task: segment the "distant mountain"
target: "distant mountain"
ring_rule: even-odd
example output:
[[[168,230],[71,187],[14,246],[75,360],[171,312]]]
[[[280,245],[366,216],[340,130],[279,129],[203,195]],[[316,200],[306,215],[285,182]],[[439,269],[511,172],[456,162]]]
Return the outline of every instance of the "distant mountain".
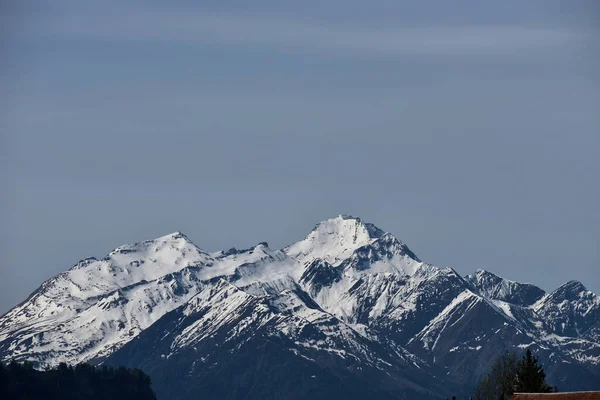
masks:
[[[159,399],[227,398],[330,398],[337,395],[347,398],[444,398],[468,392],[502,351],[531,347],[540,355],[550,382],[562,389],[600,389],[600,298],[577,282],[569,282],[550,294],[533,285],[509,281],[482,269],[463,278],[451,268],[439,268],[420,260],[408,247],[392,235],[356,217],[341,216],[319,223],[305,239],[277,251],[262,243],[245,250],[231,249],[210,254],[201,250],[180,233],[117,248],[102,259],[89,258],[44,283],[29,298],[0,318],[0,360],[32,360],[40,366],[85,362],[141,368],[151,376]]]

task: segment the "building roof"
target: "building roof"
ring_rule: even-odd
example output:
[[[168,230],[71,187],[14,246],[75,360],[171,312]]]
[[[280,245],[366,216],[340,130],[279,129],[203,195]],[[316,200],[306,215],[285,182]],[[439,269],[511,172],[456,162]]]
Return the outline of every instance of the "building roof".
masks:
[[[600,391],[596,391],[592,392],[574,392],[552,393],[516,393],[510,398],[513,400],[600,400]]]

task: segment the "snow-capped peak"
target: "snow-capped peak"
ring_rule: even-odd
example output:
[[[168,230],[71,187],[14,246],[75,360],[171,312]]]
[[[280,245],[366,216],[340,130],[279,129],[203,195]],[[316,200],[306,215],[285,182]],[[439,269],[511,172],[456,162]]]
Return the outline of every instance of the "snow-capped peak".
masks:
[[[593,295],[593,293],[589,292],[585,286],[581,282],[573,280],[563,284],[548,295],[544,302],[553,302],[560,303],[558,302],[577,300],[580,298],[588,296]]]
[[[335,266],[352,255],[355,250],[371,243],[385,234],[383,231],[372,224],[364,222],[359,218],[343,215],[339,216],[319,223],[315,227],[305,239],[301,241],[291,245],[284,249],[287,254],[303,263],[311,262],[315,259],[322,259]]]
[[[159,240],[163,239],[165,240],[172,239],[174,240],[183,239],[189,242],[191,242],[189,239],[183,232],[179,231],[176,231],[156,239],[154,240]]]
[[[587,289],[581,282],[576,280],[572,280],[572,281],[567,282],[555,290],[557,291],[561,291],[576,294],[587,291]]]
[[[501,277],[491,272],[481,269],[477,269],[474,275],[468,275],[464,278],[473,285],[481,295],[494,300],[498,300],[523,306],[528,306],[533,304],[544,296],[545,292],[537,286],[527,283],[522,283],[509,280]]]

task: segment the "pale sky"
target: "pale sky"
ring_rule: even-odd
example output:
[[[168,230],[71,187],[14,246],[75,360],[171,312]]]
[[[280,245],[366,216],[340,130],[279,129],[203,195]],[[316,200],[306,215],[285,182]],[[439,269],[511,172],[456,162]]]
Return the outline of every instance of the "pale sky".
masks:
[[[205,251],[249,246],[265,240],[276,249],[303,238],[318,221],[344,213],[362,217],[402,240],[423,260],[467,274],[480,267],[514,280],[533,282],[548,291],[573,278],[600,293],[600,7],[595,1],[473,1],[433,2],[332,0],[295,2],[269,1],[28,1],[0,7],[0,176],[3,183],[0,232],[0,314],[24,299],[42,282],[88,256],[101,257],[119,245],[182,231]]]

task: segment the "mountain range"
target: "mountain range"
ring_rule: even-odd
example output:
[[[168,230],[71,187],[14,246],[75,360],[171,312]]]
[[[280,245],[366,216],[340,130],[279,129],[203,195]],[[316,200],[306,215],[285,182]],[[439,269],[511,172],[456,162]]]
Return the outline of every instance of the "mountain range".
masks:
[[[549,383],[563,390],[600,390],[600,298],[576,281],[568,282],[549,293],[532,284],[511,281],[481,269],[464,277],[451,268],[440,268],[423,261],[396,237],[359,218],[343,215],[317,224],[306,238],[277,251],[264,242],[247,249],[204,252],[180,232],[114,249],[102,259],[88,258],[45,282],[24,301],[0,317],[0,360],[32,361],[39,368],[64,362],[73,364],[83,362],[140,368],[150,375],[159,399],[183,400],[200,398],[239,399],[329,399],[336,395],[351,399],[377,398],[434,399],[468,394],[501,352],[532,349],[542,361]]]

